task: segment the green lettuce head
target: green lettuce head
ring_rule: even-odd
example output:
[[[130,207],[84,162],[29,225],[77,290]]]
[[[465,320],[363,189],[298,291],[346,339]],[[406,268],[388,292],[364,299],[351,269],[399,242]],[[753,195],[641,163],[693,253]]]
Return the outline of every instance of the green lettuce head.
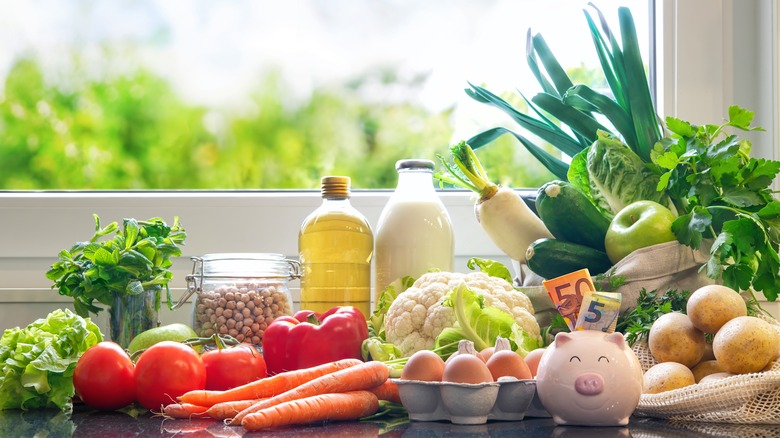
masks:
[[[511,315],[494,306],[486,306],[483,295],[473,292],[465,283],[461,283],[443,299],[443,305],[452,307],[456,320],[454,326],[446,328],[438,335],[435,341],[435,349],[443,349],[449,345],[449,354],[457,350],[457,345],[460,340],[472,340],[477,351],[494,346],[497,338],[502,337],[508,339],[512,350],[524,357],[531,351],[542,346],[536,337],[524,331],[517,323]]]
[[[588,195],[592,202],[611,219],[622,208],[636,201],[651,200],[666,206],[676,214],[676,209],[666,193],[657,190],[660,176],[652,171],[644,161],[624,143],[607,132],[599,131],[597,140],[587,148],[574,157],[568,172],[568,178],[571,183]]]
[[[102,341],[103,337],[97,325],[88,318],[83,318],[67,309],[57,309],[44,318],[39,319],[24,328],[15,327],[5,330],[0,338],[0,410],[15,409],[25,410],[43,408],[54,408],[72,412],[71,399],[75,392],[72,379],[75,367],[80,356],[92,346]]]

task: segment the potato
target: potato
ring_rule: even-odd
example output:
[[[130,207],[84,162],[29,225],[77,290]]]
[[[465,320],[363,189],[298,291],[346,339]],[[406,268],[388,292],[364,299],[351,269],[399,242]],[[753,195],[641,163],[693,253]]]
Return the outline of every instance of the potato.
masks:
[[[700,362],[703,356],[706,343],[704,334],[692,324],[687,315],[677,312],[672,312],[663,315],[656,320],[651,327],[648,338],[648,346],[651,353],[657,362],[678,362],[690,368]]]
[[[697,383],[701,381],[703,377],[705,377],[711,374],[723,372],[725,371],[719,363],[715,360],[703,360],[692,369],[692,371],[694,378]]]
[[[739,293],[728,287],[720,285],[709,285],[699,288],[690,295],[687,303],[686,312],[693,325],[703,332],[714,334],[728,321],[739,316],[747,316],[747,310],[746,303]]]
[[[707,341],[706,342],[704,352],[700,362],[702,361],[711,360],[715,360],[715,357],[712,348],[712,344],[711,339]]]
[[[653,366],[646,371],[643,378],[645,394],[655,394],[695,384],[695,380],[692,371],[686,366],[680,363],[674,362],[663,362]]]
[[[765,368],[771,361],[777,358],[780,350],[780,334],[777,329],[762,319],[751,316],[740,316],[729,321],[716,333],[713,339],[713,351],[717,360],[727,372],[738,374],[758,372]]]
[[[736,374],[725,372],[717,372],[703,377],[698,383],[703,383],[720,380],[729,377],[736,375]]]

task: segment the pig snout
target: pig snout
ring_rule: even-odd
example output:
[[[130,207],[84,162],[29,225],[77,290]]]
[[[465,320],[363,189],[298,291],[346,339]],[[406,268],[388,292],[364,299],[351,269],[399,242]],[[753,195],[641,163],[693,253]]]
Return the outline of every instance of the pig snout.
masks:
[[[604,379],[600,374],[592,373],[583,373],[576,378],[574,387],[577,393],[587,396],[594,396],[600,394],[604,389]]]

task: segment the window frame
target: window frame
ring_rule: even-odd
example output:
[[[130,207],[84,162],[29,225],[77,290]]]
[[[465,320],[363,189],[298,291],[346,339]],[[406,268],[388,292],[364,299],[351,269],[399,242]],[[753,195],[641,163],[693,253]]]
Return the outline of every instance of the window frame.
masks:
[[[727,118],[728,105],[739,105],[756,113],[754,124],[764,127],[765,131],[740,134],[753,142],[753,156],[777,160],[780,155],[778,140],[778,128],[780,121],[778,106],[780,79],[778,75],[778,0],[655,0],[651,6],[655,9],[655,54],[657,81],[657,108],[661,117],[672,116],[698,124],[718,122]]]

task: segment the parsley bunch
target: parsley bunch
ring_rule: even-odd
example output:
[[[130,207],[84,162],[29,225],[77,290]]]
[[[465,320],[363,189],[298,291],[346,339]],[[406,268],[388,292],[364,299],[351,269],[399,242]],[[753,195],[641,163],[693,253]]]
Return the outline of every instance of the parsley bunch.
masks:
[[[654,321],[664,314],[675,311],[686,313],[687,302],[690,292],[686,291],[668,290],[664,293],[660,293],[655,290],[647,292],[644,288],[639,291],[636,307],[620,315],[616,327],[616,331],[626,334],[626,341],[632,346],[639,341],[646,340]]]
[[[709,259],[705,266],[708,278],[722,279],[724,284],[734,289],[762,291],[767,300],[775,301],[780,291],[780,258],[777,253],[780,242],[780,203],[773,196],[771,185],[780,170],[780,161],[750,158],[751,142],[726,132],[725,127],[744,131],[763,130],[750,125],[755,113],[732,105],[729,109],[729,120],[721,125],[696,125],[674,118],[667,118],[667,127],[674,134],[663,139],[655,145],[651,158],[661,176],[657,190],[666,190],[675,202],[680,215],[671,226],[680,243],[699,249],[704,239],[712,240]]]
[[[105,227],[101,227],[99,216],[95,214],[95,232],[89,241],[75,243],[71,249],[59,251],[58,260],[45,275],[53,282],[60,295],[74,297],[74,310],[79,315],[86,318],[90,312],[96,314],[103,309],[97,305],[111,306],[115,295],[121,296],[138,295],[151,288],[155,293],[155,309],[159,310],[161,300],[160,293],[162,288],[166,288],[169,308],[173,302],[168,284],[172,277],[171,258],[181,256],[179,245],[184,243],[187,234],[175,217],[173,226],[168,226],[161,218],[153,218],[143,221],[124,219],[121,232],[117,223],[113,222]],[[114,237],[101,241],[100,239],[113,233]]]

